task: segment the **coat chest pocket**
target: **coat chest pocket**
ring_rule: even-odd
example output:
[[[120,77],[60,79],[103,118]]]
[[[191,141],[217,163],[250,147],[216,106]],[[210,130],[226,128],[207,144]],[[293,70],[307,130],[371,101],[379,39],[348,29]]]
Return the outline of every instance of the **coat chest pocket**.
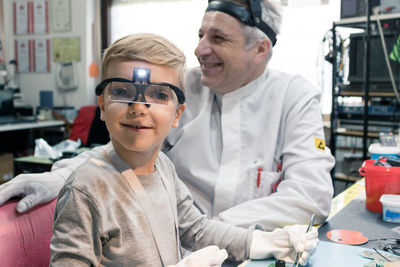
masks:
[[[280,178],[281,174],[280,172],[272,172],[262,171],[255,169],[253,169],[248,171],[246,180],[247,184],[248,195],[248,199],[254,199],[263,197],[267,196],[271,194],[278,183]]]

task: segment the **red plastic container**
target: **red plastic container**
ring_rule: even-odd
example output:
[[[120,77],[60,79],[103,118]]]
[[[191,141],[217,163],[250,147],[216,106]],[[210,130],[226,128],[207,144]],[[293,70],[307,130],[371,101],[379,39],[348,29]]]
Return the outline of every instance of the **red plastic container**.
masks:
[[[366,209],[376,212],[382,212],[382,205],[379,200],[382,194],[400,194],[400,167],[388,167],[372,165],[376,160],[367,160],[363,162],[362,166],[359,170],[360,175],[365,177],[366,201]]]

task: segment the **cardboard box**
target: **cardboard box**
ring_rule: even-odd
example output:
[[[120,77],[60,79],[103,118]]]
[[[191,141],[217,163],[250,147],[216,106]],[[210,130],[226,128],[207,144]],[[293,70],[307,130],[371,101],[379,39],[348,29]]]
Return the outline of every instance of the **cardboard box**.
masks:
[[[0,153],[0,184],[5,182],[9,180],[14,177],[13,153]]]

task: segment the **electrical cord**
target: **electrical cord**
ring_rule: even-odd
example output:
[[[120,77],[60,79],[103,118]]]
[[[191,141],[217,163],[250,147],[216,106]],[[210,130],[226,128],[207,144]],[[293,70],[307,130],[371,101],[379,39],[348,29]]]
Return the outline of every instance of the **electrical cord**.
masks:
[[[331,30],[326,31],[321,41],[319,46],[316,60],[317,80],[317,85],[321,90],[322,95],[330,94],[331,89],[325,88],[325,61],[332,64],[336,57],[336,66],[332,66],[338,70],[335,78],[337,82],[335,84],[342,84],[344,77],[344,71],[345,61],[344,63],[345,53],[347,48],[345,44],[346,39],[344,39],[333,29],[329,29]],[[337,39],[335,45],[333,42],[333,35],[335,34]],[[321,101],[321,109],[323,109],[323,103],[325,102]],[[334,46],[337,46],[336,53],[335,52]]]
[[[388,262],[392,262],[388,259],[375,248],[373,248],[374,251],[384,259],[388,261]]]
[[[397,256],[400,256],[400,239],[398,238],[381,238],[379,239],[371,239],[368,241],[377,241],[380,247],[383,251],[389,252]],[[379,252],[376,251],[376,252],[382,256]]]
[[[325,71],[324,64],[325,66],[325,61],[332,63],[328,58],[332,57],[331,56],[332,51],[331,44],[328,44],[328,50],[329,50],[327,55],[325,55],[325,50],[326,42],[329,41],[329,33],[331,33],[331,29],[324,34],[324,35],[320,43],[318,50],[316,61],[316,77],[318,89],[319,87],[321,91],[321,95],[325,95],[326,93],[330,92],[330,90],[326,90],[325,85]],[[321,101],[321,110],[323,110],[324,101]]]
[[[392,132],[396,132],[394,131],[399,127],[396,127],[397,125],[396,121],[397,123],[396,117],[397,111],[400,105],[400,103],[399,102],[395,102],[393,106],[392,119]]]

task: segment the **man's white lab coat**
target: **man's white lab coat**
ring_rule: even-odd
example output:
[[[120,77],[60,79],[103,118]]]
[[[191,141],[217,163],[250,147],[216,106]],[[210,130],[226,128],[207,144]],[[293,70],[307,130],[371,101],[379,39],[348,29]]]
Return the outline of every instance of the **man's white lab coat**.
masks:
[[[180,127],[173,130],[167,139],[166,152],[174,163],[179,176],[190,189],[198,206],[209,214],[231,224],[247,227],[257,222],[267,229],[298,223],[307,224],[312,213],[316,213],[320,223],[329,214],[333,189],[330,171],[334,164],[334,159],[328,148],[324,147],[324,136],[322,118],[319,103],[320,94],[319,90],[299,76],[293,76],[267,69],[260,77],[243,87],[225,95],[218,95],[200,83],[201,74],[198,67],[187,72],[185,84],[187,100],[187,107],[180,121]],[[280,172],[278,165],[283,168]],[[277,191],[273,192],[278,184]]]

